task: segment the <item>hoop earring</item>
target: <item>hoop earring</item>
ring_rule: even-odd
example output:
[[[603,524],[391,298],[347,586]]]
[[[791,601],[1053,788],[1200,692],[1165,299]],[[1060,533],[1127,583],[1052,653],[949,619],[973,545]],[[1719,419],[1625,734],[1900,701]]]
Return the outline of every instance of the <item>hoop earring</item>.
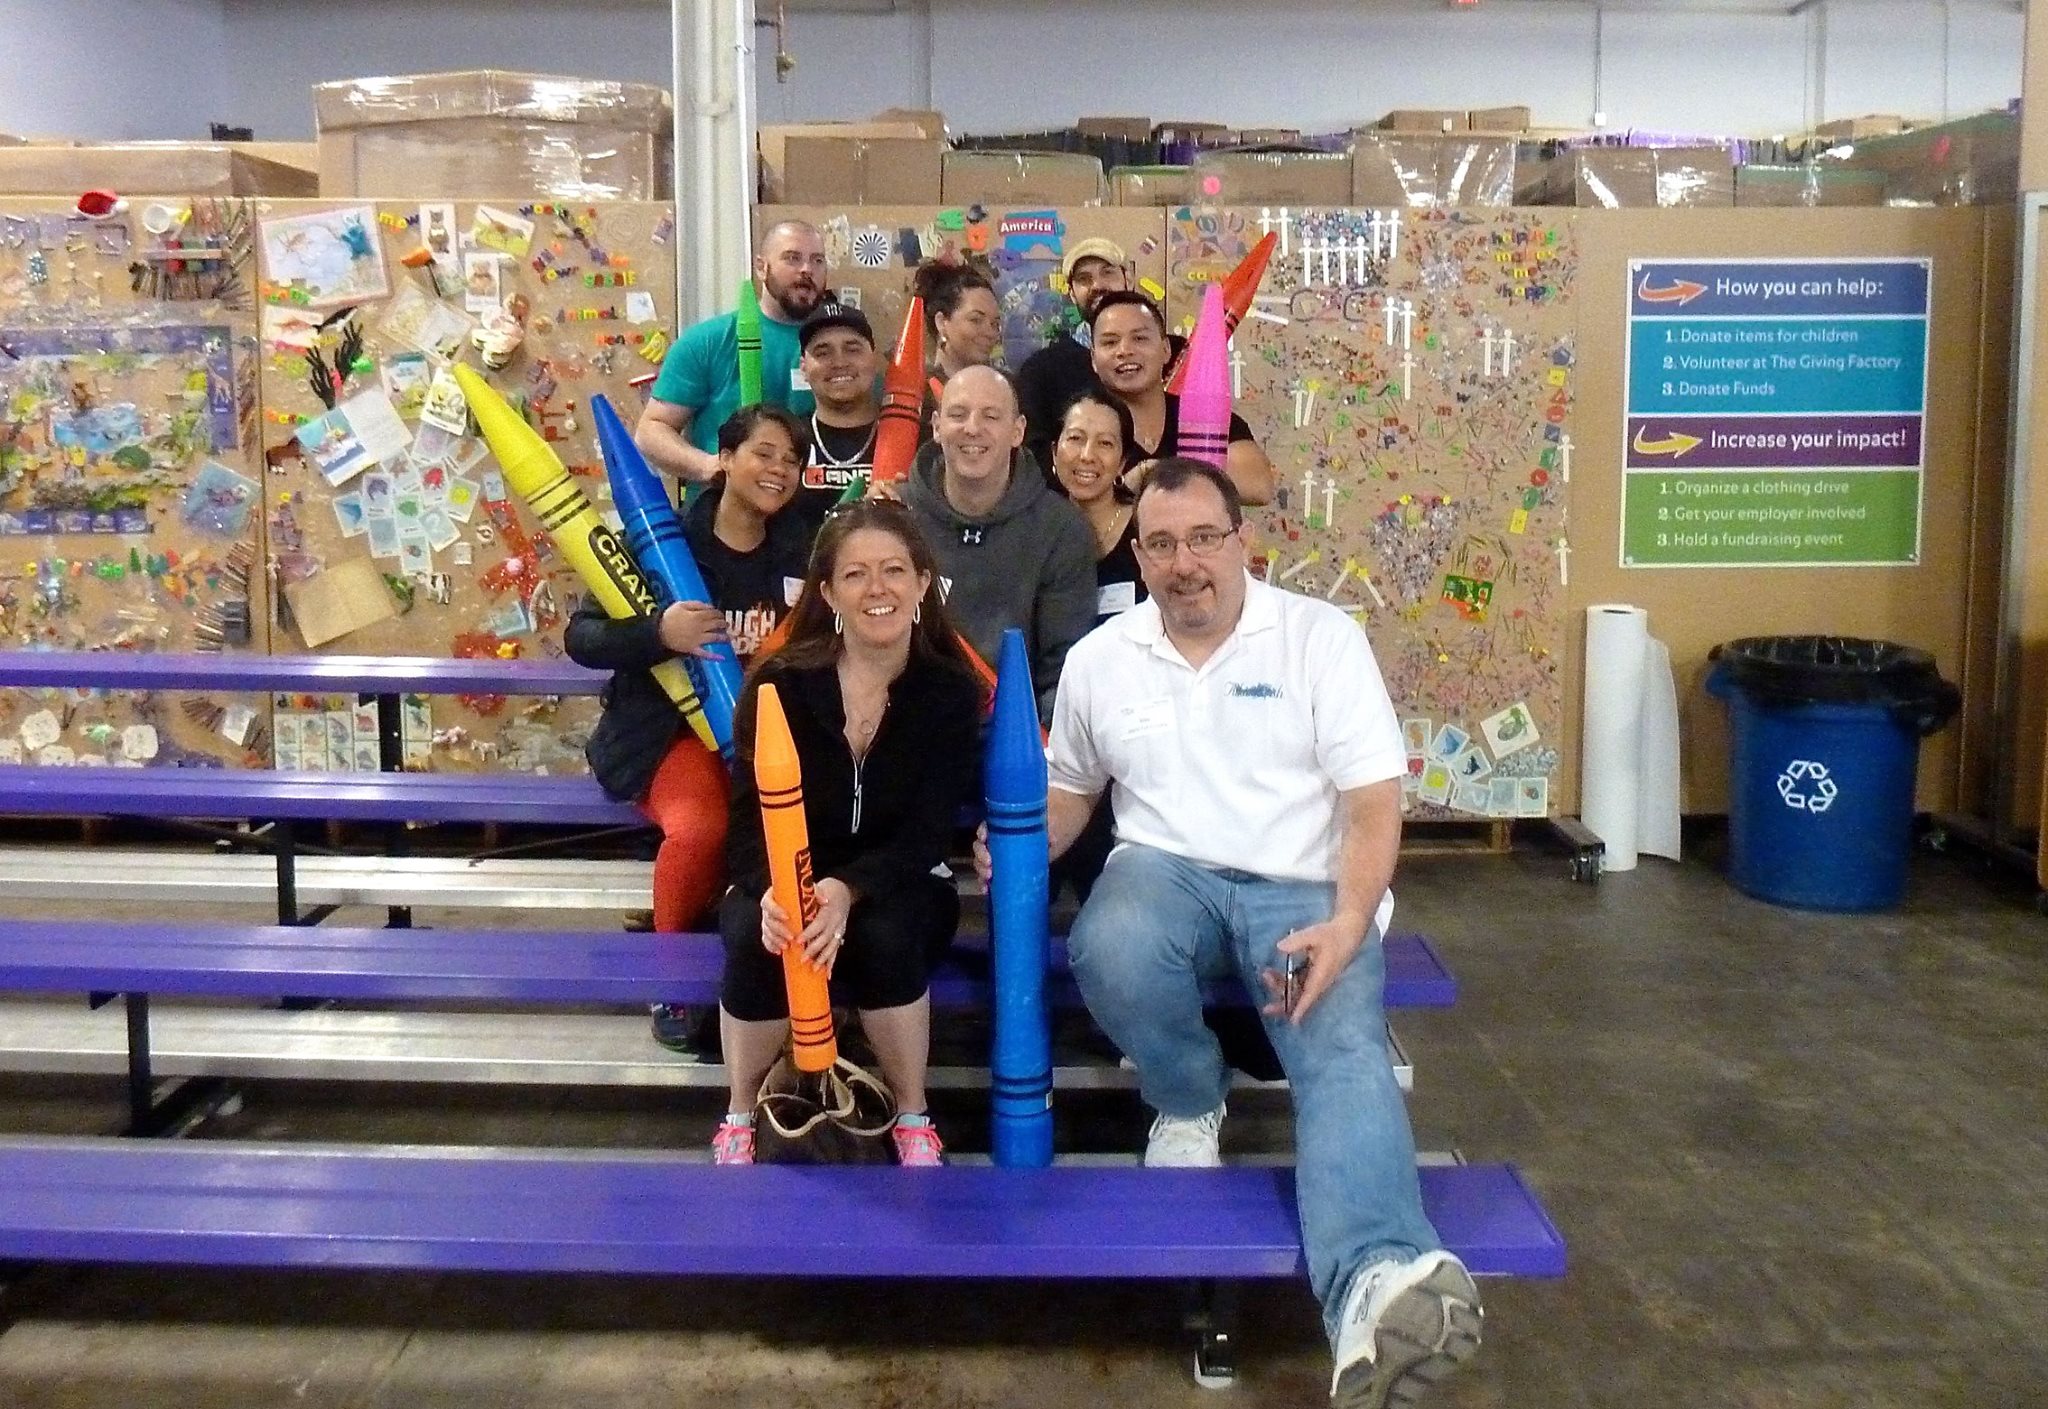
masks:
[[[843,618],[841,614],[835,611],[833,615],[833,629],[836,634],[843,634]]]
[[[921,602],[913,606],[913,625],[918,625],[921,621]]]

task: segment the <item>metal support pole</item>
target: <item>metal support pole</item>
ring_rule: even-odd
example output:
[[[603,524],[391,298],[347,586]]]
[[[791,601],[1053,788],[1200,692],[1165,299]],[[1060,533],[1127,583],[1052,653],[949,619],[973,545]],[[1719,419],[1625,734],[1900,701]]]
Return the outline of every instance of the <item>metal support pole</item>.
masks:
[[[2018,731],[2029,724],[2017,716],[2026,577],[2033,367],[2037,333],[2036,307],[2039,296],[2040,225],[2048,208],[2048,193],[2024,193],[2018,211],[2016,288],[2009,401],[2009,428],[2002,563],[1997,616],[1997,647],[1990,726],[1989,775],[1995,781],[1989,823],[1994,848],[2011,845],[2019,822],[2011,813],[2017,796],[2011,766],[2020,752]]]
[[[146,993],[130,992],[124,995],[127,1037],[129,1124],[125,1134],[132,1137],[144,1137],[153,1133],[153,1079],[150,1046],[149,999]]]

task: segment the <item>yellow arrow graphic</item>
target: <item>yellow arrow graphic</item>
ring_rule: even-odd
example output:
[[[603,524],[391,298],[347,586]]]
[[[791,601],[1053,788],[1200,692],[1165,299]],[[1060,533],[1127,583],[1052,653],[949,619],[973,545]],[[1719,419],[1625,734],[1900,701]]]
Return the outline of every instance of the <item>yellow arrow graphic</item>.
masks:
[[[1639,453],[1649,455],[1670,455],[1675,458],[1681,457],[1702,443],[1702,439],[1674,431],[1657,440],[1645,440],[1647,427],[1639,427],[1633,443],[1633,449]]]

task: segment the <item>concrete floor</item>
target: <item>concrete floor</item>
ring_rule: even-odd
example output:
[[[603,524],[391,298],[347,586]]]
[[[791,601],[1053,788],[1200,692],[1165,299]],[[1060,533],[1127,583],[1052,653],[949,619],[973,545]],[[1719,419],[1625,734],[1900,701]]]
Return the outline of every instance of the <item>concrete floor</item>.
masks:
[[[1707,865],[1652,862],[1592,889],[1568,884],[1554,856],[1407,861],[1398,880],[1403,923],[1429,932],[1464,987],[1457,1009],[1397,1020],[1416,1065],[1419,1143],[1522,1164],[1570,1241],[1574,1267],[1564,1282],[1488,1285],[1488,1343],[1474,1366],[1428,1402],[1444,1409],[1794,1409],[1992,1409],[2048,1403],[2048,931],[2021,891],[1948,858],[1921,858],[1908,907],[1874,919],[1783,912],[1736,896]],[[1192,1386],[1171,1295],[1143,1285],[941,1285],[274,1274],[42,1267],[0,1291],[0,1409],[372,1409],[720,1404],[788,1409],[979,1409],[983,1406],[1317,1405],[1327,1393],[1328,1361],[1304,1287],[1249,1294],[1239,1388],[1221,1397]],[[225,1133],[277,1138],[652,1144],[700,1141],[707,1112],[657,1094],[261,1086]],[[112,1081],[0,1077],[0,1131],[95,1130],[119,1114]],[[1078,1113],[1098,1140],[1136,1139],[1143,1122],[1124,1097],[1099,1097]],[[1240,1149],[1279,1126],[1281,1113],[1265,1096],[1230,1131]]]

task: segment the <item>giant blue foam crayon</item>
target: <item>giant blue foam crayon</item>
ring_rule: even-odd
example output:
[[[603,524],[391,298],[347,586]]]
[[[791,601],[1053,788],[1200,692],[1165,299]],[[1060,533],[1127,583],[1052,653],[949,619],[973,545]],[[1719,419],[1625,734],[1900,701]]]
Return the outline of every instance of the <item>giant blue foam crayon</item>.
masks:
[[[712,602],[712,596],[686,540],[683,527],[664,488],[645,461],[620,418],[602,394],[590,397],[590,407],[613,495],[630,550],[664,606],[675,601]],[[713,643],[710,657],[686,656],[682,658],[720,753],[729,761],[733,755],[733,725],[742,683],[742,670],[729,644]]]
[[[994,995],[991,1150],[997,1166],[1045,1167],[1053,1158],[1051,1034],[1045,986],[1049,959],[1049,859],[1047,821],[1047,766],[1023,631],[1013,628],[1003,633],[994,706],[985,757],[986,837],[993,867],[988,899],[992,936]]]

